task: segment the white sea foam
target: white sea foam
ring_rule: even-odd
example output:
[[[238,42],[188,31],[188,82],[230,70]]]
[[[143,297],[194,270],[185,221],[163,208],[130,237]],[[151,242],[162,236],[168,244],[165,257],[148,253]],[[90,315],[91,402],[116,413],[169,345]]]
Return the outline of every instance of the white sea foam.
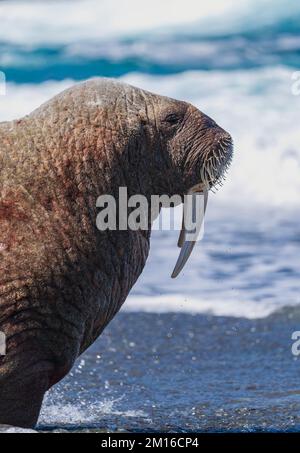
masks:
[[[178,34],[181,29],[184,33],[191,32],[204,35],[219,34],[262,26],[272,25],[280,19],[293,18],[300,10],[299,0],[289,0],[287,8],[286,2],[279,0],[213,0],[209,2],[201,2],[197,0],[187,0],[183,2],[179,0],[153,0],[149,2],[141,2],[137,0],[86,0],[69,1],[65,0],[55,0],[49,1],[37,0],[35,1],[2,1],[0,7],[0,17],[1,21],[0,40],[23,45],[62,44],[68,44],[82,40],[97,40],[117,36],[132,36],[158,29],[165,33],[175,29]]]
[[[53,424],[62,426],[67,425],[85,425],[101,420],[101,417],[108,416],[115,416],[119,417],[132,418],[136,417],[141,418],[148,419],[148,415],[143,410],[126,410],[122,411],[117,408],[120,398],[114,399],[107,399],[89,404],[85,403],[84,399],[81,400],[80,404],[65,403],[64,401],[60,401],[63,397],[63,393],[57,390],[51,393],[51,396],[47,395],[39,418],[39,425],[49,425]]]
[[[13,426],[5,425],[0,425],[0,434],[28,434],[37,433],[37,431],[31,429],[27,429]]]
[[[186,294],[167,294],[169,295],[151,296],[129,296],[122,310],[126,312],[166,313],[206,314],[216,316],[241,317],[251,319],[257,319],[267,317],[279,307],[274,302],[258,303],[250,300],[242,301],[237,298],[231,300],[221,299],[206,299],[201,296],[196,298]]]

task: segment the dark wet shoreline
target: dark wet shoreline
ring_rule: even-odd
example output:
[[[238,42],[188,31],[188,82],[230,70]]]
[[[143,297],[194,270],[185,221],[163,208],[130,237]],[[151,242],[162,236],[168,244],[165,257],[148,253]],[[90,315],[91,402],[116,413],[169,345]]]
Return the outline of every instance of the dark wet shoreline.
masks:
[[[39,430],[67,429],[71,431],[172,432],[225,432],[300,431],[300,362],[291,352],[292,341],[291,336],[293,331],[300,330],[300,310],[296,308],[287,308],[266,318],[254,320],[200,315],[174,314],[120,313],[106,330],[100,339],[80,358],[72,373],[47,398],[40,421]],[[69,407],[69,415],[62,416],[65,407]]]

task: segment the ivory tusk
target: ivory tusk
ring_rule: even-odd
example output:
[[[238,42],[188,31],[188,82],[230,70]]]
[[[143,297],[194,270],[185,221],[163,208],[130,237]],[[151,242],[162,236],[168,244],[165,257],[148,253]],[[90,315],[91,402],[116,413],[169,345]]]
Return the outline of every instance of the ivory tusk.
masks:
[[[192,240],[186,240],[187,232],[185,226],[185,207],[184,205],[183,214],[182,228],[178,240],[178,245],[181,249],[177,262],[171,276],[172,278],[176,278],[179,274],[183,268],[192,252],[198,237],[204,218],[207,206],[208,198],[208,191],[204,190],[203,192],[195,191],[191,191],[190,193],[192,196],[192,219],[194,223],[196,220],[197,197],[201,196],[203,204],[203,216],[199,219],[199,223],[196,227],[196,237]]]

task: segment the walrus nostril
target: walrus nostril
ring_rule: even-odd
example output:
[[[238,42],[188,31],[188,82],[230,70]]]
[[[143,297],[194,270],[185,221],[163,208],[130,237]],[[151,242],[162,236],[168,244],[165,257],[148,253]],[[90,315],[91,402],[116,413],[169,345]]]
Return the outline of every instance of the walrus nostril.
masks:
[[[232,145],[232,138],[230,134],[226,132],[223,132],[220,137],[219,139],[219,143],[229,146]]]
[[[232,151],[233,144],[232,139],[229,133],[225,132],[223,132],[215,141],[216,146],[224,153],[226,154],[230,154]]]

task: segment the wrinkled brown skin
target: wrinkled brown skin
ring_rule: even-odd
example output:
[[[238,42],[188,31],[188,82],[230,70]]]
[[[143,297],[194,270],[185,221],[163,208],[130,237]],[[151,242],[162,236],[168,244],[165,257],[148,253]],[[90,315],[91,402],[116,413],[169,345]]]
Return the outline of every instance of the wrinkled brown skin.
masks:
[[[7,355],[0,358],[0,423],[28,427],[36,424],[45,392],[67,374],[77,357],[95,340],[118,311],[143,269],[149,250],[149,232],[120,231],[100,232],[96,226],[96,200],[100,194],[117,194],[118,186],[127,186],[129,196],[140,192],[148,197],[152,194],[184,194],[192,186],[200,182],[199,171],[201,160],[191,158],[201,146],[212,146],[224,132],[209,118],[189,104],[156,95],[106,79],[96,79],[78,85],[57,96],[23,119],[0,124],[0,330],[7,335]]]

